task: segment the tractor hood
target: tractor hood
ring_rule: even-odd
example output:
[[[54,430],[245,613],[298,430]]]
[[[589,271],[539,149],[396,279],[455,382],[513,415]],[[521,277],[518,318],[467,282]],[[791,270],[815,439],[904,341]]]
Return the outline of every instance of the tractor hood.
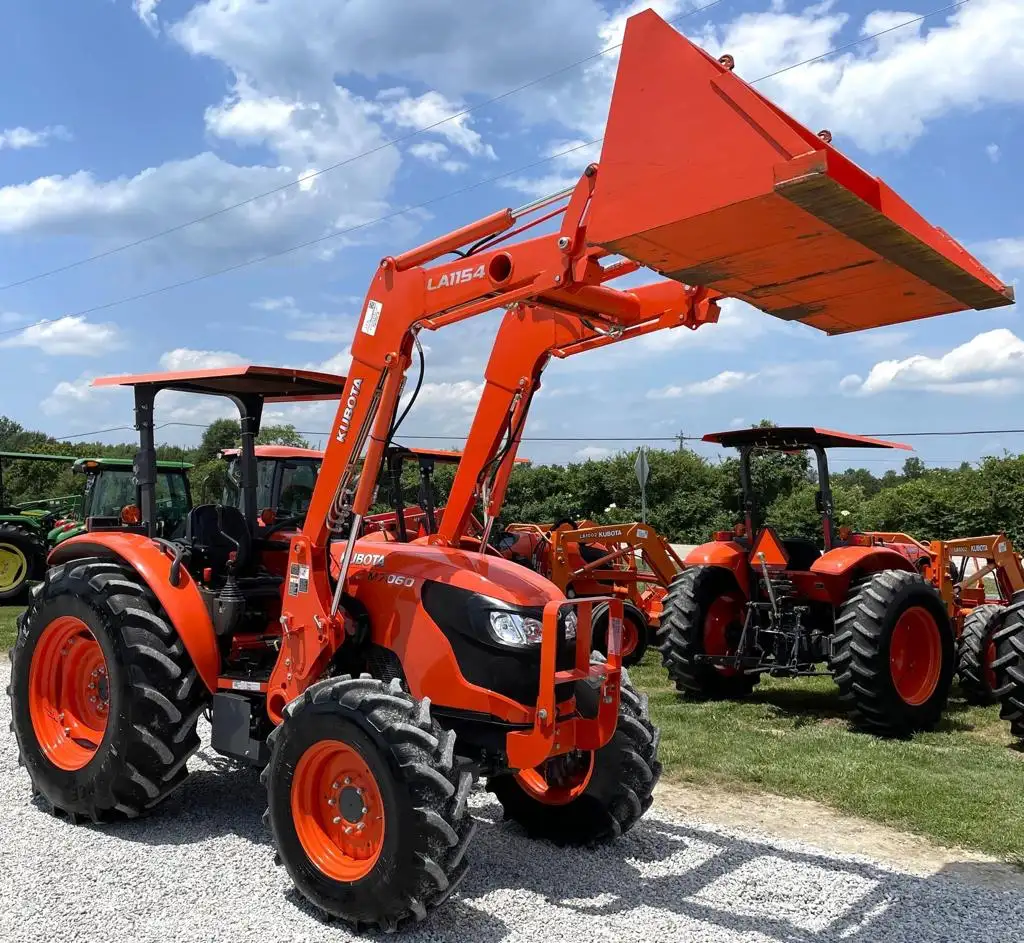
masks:
[[[486,555],[443,546],[414,543],[391,543],[370,539],[357,540],[349,573],[350,591],[375,574],[439,582],[484,595],[518,606],[543,606],[550,601],[565,599],[564,595],[553,583],[531,570],[498,556]],[[344,541],[331,545],[332,571],[337,572],[345,546]]]

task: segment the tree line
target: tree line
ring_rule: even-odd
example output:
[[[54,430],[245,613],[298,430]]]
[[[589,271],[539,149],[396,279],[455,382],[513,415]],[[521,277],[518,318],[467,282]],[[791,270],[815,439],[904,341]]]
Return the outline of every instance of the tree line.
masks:
[[[954,468],[928,468],[919,458],[907,458],[900,471],[890,470],[881,475],[857,466],[831,475],[837,522],[858,530],[902,531],[924,540],[1005,532],[1017,543],[1024,543],[1024,455],[1004,454]],[[605,524],[640,519],[640,491],[633,467],[637,452],[631,449],[606,458],[565,464],[533,464],[518,466],[512,474],[500,523],[590,519]],[[714,460],[686,448],[649,450],[650,473],[647,486],[648,522],[674,542],[695,543],[707,540],[715,530],[728,529],[742,518],[738,460],[730,449]],[[817,478],[809,456],[769,453],[753,459],[752,478],[762,518],[788,536],[820,537],[821,528],[816,506]],[[209,425],[197,446],[159,445],[158,458],[192,463],[191,478],[195,501],[216,501],[222,492],[226,467],[216,453],[239,444],[238,421],[223,419]],[[65,464],[4,461],[4,495],[8,504],[74,493],[82,489]],[[0,417],[0,450],[95,457],[135,455],[135,444],[69,443],[26,429],[10,418]],[[260,431],[260,444],[310,445],[291,425],[269,426]],[[434,477],[438,503],[444,503],[453,475],[453,467],[438,464]],[[417,498],[417,469],[408,462],[403,477],[404,501],[414,503]]]

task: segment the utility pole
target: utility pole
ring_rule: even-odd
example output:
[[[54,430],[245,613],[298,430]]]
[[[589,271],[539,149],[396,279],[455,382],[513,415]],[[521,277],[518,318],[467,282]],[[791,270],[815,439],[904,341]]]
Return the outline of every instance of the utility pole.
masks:
[[[677,451],[681,453],[684,449],[685,431],[680,429],[677,434],[678,446]]]

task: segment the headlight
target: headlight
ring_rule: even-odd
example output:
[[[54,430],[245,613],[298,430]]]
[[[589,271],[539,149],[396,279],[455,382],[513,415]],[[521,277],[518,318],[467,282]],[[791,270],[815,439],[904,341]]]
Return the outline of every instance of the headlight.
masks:
[[[515,645],[527,645],[540,644],[542,637],[542,622],[534,618],[507,611],[490,611],[490,628],[495,638],[506,644]]]
[[[492,611],[488,614],[491,632],[499,642],[512,645],[539,645],[542,639],[543,629],[542,620],[508,611]],[[575,611],[569,610],[562,615],[562,623],[564,627],[564,636],[566,640],[575,640],[577,631],[577,619]]]

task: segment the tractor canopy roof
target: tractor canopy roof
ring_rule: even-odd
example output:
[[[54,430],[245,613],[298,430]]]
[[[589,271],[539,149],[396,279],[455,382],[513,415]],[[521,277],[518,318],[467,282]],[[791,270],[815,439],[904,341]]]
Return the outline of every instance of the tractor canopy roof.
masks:
[[[236,396],[257,396],[268,402],[285,402],[340,399],[345,385],[345,376],[288,368],[254,365],[239,365],[228,367],[173,372],[103,377],[93,380],[92,386],[151,386],[156,388],[211,395]]]
[[[280,445],[257,445],[254,450],[256,458],[285,459],[304,459],[323,460],[323,451],[314,449]],[[221,458],[230,458],[237,457],[240,453],[240,448],[228,448],[220,451]]]
[[[75,460],[71,470],[75,473],[85,473],[97,471],[120,470],[129,470],[133,468],[134,460],[129,458],[104,457],[96,458],[80,458]],[[172,460],[160,460],[156,462],[158,471],[179,471],[183,472],[193,467],[191,463]]]
[[[864,448],[913,450],[911,446],[901,443],[814,427],[754,427],[707,434],[702,437],[703,441],[716,443],[728,447],[742,448],[751,447],[768,450],[795,451],[816,447],[829,448]]]
[[[39,453],[25,453],[9,451],[0,451],[0,461],[5,460],[11,460],[48,461],[72,463],[77,460],[75,456]]]

